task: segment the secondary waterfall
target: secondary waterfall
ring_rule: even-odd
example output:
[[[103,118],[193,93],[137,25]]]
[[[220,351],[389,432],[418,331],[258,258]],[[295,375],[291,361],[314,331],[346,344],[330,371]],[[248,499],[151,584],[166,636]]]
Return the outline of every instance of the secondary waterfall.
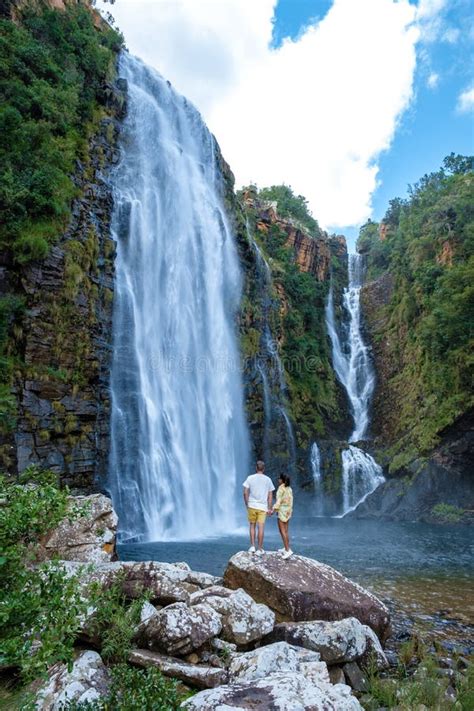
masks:
[[[320,451],[318,446],[316,442],[314,442],[311,447],[310,454],[311,469],[314,483],[317,487],[320,483],[321,479],[321,460]]]
[[[363,255],[357,254],[349,254],[349,283],[343,294],[343,305],[348,318],[339,331],[335,318],[333,289],[330,289],[326,310],[326,324],[331,341],[334,370],[347,393],[350,404],[353,421],[353,431],[349,439],[351,443],[358,442],[366,436],[370,418],[370,402],[375,383],[375,377],[368,350],[363,340],[360,309],[360,293],[363,281]],[[373,457],[350,443],[349,448],[342,452],[342,475],[343,515],[354,509],[373,491],[384,481],[381,467],[376,463]]]
[[[284,461],[279,461],[280,468],[287,468],[291,474],[295,471],[296,461],[296,443],[292,424],[286,408],[288,394],[283,365],[280,358],[277,345],[271,331],[270,324],[272,277],[270,268],[259,246],[247,226],[249,240],[253,247],[255,253],[257,278],[261,288],[262,318],[261,334],[258,354],[256,358],[256,369],[262,384],[264,411],[264,418],[263,455],[265,460],[275,462],[275,456],[281,448],[282,440],[279,433],[282,425],[286,442]]]
[[[234,239],[221,206],[220,191],[222,177],[216,163],[215,142],[197,111],[156,72],[128,54],[121,55],[120,72],[128,81],[128,112],[121,141],[122,157],[114,176],[115,205],[112,225],[117,244],[112,377],[111,448],[108,485],[119,516],[122,539],[161,540],[198,537],[230,530],[235,523],[234,491],[247,474],[249,445],[244,412],[239,351],[233,321],[240,299],[241,277]]]

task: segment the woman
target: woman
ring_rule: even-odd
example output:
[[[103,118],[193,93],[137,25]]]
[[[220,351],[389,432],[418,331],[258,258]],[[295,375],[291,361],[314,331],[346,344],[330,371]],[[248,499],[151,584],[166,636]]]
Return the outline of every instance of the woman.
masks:
[[[276,496],[276,502],[272,510],[278,512],[278,525],[284,546],[281,550],[284,559],[289,558],[293,553],[290,547],[288,530],[289,520],[292,516],[293,504],[293,494],[290,485],[290,479],[286,474],[281,474],[279,478],[279,485]]]

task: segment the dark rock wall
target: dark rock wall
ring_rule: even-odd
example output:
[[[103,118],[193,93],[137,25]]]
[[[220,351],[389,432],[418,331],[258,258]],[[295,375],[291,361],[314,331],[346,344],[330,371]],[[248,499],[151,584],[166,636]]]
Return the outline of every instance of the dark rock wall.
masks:
[[[108,389],[112,315],[115,244],[110,234],[110,221],[113,200],[109,169],[118,159],[116,143],[121,121],[126,111],[126,86],[120,81],[105,88],[106,102],[103,117],[90,141],[87,164],[78,163],[74,179],[79,195],[73,205],[71,222],[44,260],[20,267],[9,264],[3,265],[4,279],[0,282],[6,290],[24,297],[26,310],[15,335],[18,355],[24,365],[15,376],[15,393],[18,405],[16,433],[5,440],[1,449],[4,466],[12,472],[24,470],[30,463],[52,468],[71,489],[89,491],[95,487],[105,471],[108,449],[109,394]]]

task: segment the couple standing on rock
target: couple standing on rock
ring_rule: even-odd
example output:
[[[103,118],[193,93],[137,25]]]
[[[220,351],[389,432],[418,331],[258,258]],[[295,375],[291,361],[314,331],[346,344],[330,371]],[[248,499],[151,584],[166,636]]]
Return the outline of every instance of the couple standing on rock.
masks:
[[[278,525],[284,546],[280,551],[285,559],[290,557],[293,553],[290,547],[289,540],[288,527],[293,508],[293,496],[289,477],[282,473],[279,478],[279,486],[277,491],[275,504],[273,504],[273,492],[275,488],[272,481],[264,472],[265,466],[263,461],[256,461],[256,473],[248,476],[243,485],[243,494],[248,516],[250,531],[250,544],[249,553],[264,554],[263,544],[264,536],[264,529],[267,515],[271,515],[276,511],[278,516]],[[258,547],[256,550],[255,543],[256,527],[258,527]]]

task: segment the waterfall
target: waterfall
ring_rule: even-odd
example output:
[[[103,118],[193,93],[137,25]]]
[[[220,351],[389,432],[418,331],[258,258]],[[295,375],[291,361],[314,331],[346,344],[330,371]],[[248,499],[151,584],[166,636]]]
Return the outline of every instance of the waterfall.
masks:
[[[371,493],[384,481],[382,469],[376,462],[371,455],[352,445],[348,445],[350,447],[342,452],[343,492],[343,512],[345,514],[353,510]]]
[[[240,358],[233,320],[240,301],[241,277],[235,243],[221,204],[220,191],[222,177],[217,167],[214,141],[196,109],[172,89],[169,83],[142,62],[124,53],[120,61],[120,73],[128,80],[128,111],[121,140],[122,158],[114,174],[114,210],[112,227],[117,243],[114,313],[114,347],[111,378],[111,445],[108,484],[119,519],[122,539],[161,540],[198,537],[230,530],[236,524],[234,498],[236,487],[248,472],[249,445],[243,403]]]
[[[375,377],[368,350],[363,340],[360,307],[360,293],[363,281],[363,255],[357,254],[349,254],[349,283],[343,294],[343,303],[347,319],[339,331],[335,319],[333,290],[331,286],[326,307],[326,323],[332,346],[333,366],[338,378],[345,389],[350,403],[353,422],[353,430],[348,442],[358,442],[366,436],[370,420],[370,402],[375,384]],[[381,468],[371,456],[351,443],[348,448],[342,452],[342,477],[343,515],[353,510],[373,491],[384,481]]]
[[[290,472],[294,472],[296,465],[296,443],[293,428],[286,406],[288,394],[283,365],[280,358],[277,345],[272,335],[270,324],[272,277],[270,268],[259,246],[253,237],[247,223],[247,235],[255,253],[257,278],[261,284],[262,318],[260,345],[259,352],[256,358],[256,369],[262,384],[264,407],[264,423],[263,446],[265,460],[273,461],[275,454],[275,450],[281,446],[281,441],[272,441],[271,433],[275,428],[275,423],[282,424],[284,428],[287,452],[285,462],[278,462],[280,466],[286,465]]]
[[[311,468],[313,479],[315,486],[319,486],[321,479],[321,460],[320,451],[318,446],[316,442],[311,445],[310,456]]]

